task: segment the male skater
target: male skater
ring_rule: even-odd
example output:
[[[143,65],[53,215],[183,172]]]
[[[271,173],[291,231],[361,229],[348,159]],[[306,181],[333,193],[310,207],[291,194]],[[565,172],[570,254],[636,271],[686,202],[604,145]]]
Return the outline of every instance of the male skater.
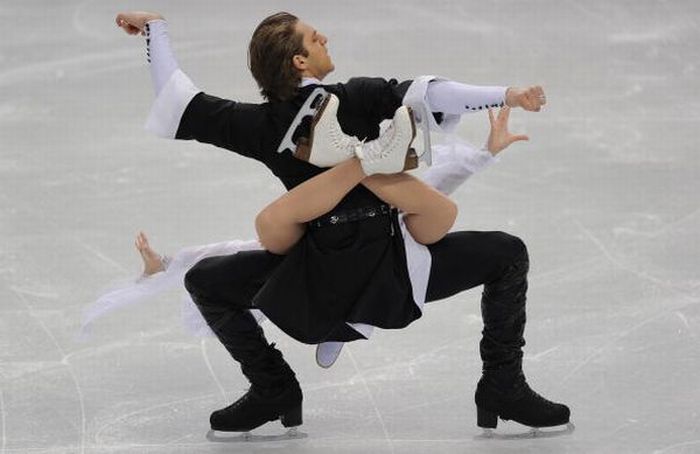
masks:
[[[530,389],[521,370],[528,263],[527,249],[521,239],[499,232],[456,232],[429,246],[419,245],[408,235],[396,212],[386,208],[397,186],[394,174],[367,177],[331,213],[309,224],[308,232],[288,256],[277,256],[264,251],[249,251],[226,257],[214,257],[203,260],[189,271],[184,282],[208,323],[250,381],[251,389],[237,402],[211,415],[212,430],[247,431],[278,418],[287,428],[301,424],[302,392],[292,370],[275,347],[269,344],[248,309],[257,306],[286,332],[302,342],[347,341],[363,338],[363,327],[402,328],[420,316],[423,302],[442,299],[483,284],[482,312],[484,328],[480,347],[484,370],[475,395],[479,427],[495,428],[498,416],[535,427],[562,425],[569,421],[568,407],[548,401]],[[196,140],[222,147],[263,162],[289,189],[324,170],[276,150],[303,101],[334,67],[326,48],[327,38],[291,14],[279,13],[264,19],[254,32],[249,48],[249,65],[267,103],[247,104],[223,100],[200,92],[178,67],[169,46],[166,24],[158,13],[120,13],[116,23],[131,34],[146,33],[156,98],[147,127],[165,137]],[[391,118],[401,103],[435,113],[427,119],[433,130],[452,130],[462,114],[505,104],[538,112],[545,101],[541,88],[472,87],[428,76],[401,83],[371,78],[351,79],[348,83],[322,86],[340,98],[339,121],[345,133],[371,141],[379,136],[379,122]],[[441,168],[437,159],[430,171],[440,190],[447,193],[492,159],[488,152],[474,150],[453,168]],[[320,296],[335,303],[312,307],[308,301]],[[351,247],[335,248],[345,240],[363,252]],[[369,273],[361,264],[372,263]]]

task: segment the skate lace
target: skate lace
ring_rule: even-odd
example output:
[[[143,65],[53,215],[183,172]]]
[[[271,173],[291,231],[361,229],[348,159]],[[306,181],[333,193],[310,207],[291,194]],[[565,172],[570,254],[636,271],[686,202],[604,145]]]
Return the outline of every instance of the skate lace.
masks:
[[[332,141],[337,148],[344,151],[350,155],[354,155],[354,148],[362,143],[356,137],[347,135],[343,132],[338,123],[336,122],[330,132]]]
[[[370,142],[362,141],[362,147],[363,155],[362,159],[369,162],[373,162],[384,158],[387,154],[387,148],[394,138],[396,134],[396,128],[392,122],[383,133],[376,139]]]

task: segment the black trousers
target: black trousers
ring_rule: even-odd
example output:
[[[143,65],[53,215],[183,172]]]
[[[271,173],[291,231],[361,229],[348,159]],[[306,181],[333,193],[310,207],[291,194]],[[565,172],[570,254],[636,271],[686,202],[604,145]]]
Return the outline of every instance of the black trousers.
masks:
[[[502,370],[519,373],[521,365],[527,284],[528,256],[525,244],[518,238],[502,232],[451,232],[438,242],[427,247],[433,257],[426,298],[429,302],[443,299],[483,284],[481,307],[484,326],[480,349],[485,372]],[[211,328],[234,359],[240,363],[244,374],[255,387],[268,388],[284,385],[286,381],[293,379],[294,375],[277,350],[265,340],[262,330],[247,310],[251,307],[251,300],[283,257],[263,251],[245,251],[234,255],[206,258],[199,262],[186,274],[185,285]]]

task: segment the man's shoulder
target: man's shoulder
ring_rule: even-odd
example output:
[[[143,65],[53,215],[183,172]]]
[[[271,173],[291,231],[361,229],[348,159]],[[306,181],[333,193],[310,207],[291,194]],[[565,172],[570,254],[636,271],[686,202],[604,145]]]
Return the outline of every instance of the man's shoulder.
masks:
[[[395,78],[387,78],[379,76],[355,76],[350,78],[345,82],[341,82],[334,85],[339,86],[348,86],[353,87],[357,86],[366,87],[382,87],[388,85],[394,85],[398,84],[397,79]]]

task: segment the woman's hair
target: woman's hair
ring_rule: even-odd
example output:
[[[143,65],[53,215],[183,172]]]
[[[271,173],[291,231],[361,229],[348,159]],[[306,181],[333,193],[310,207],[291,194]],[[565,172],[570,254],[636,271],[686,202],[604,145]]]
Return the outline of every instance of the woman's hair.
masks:
[[[299,18],[287,12],[279,12],[266,18],[258,25],[253,34],[249,44],[248,61],[249,67],[263,97],[271,101],[282,101],[290,99],[296,94],[301,78],[300,72],[293,64],[293,55],[308,56],[307,52],[303,46],[303,35],[297,32],[295,27]]]

